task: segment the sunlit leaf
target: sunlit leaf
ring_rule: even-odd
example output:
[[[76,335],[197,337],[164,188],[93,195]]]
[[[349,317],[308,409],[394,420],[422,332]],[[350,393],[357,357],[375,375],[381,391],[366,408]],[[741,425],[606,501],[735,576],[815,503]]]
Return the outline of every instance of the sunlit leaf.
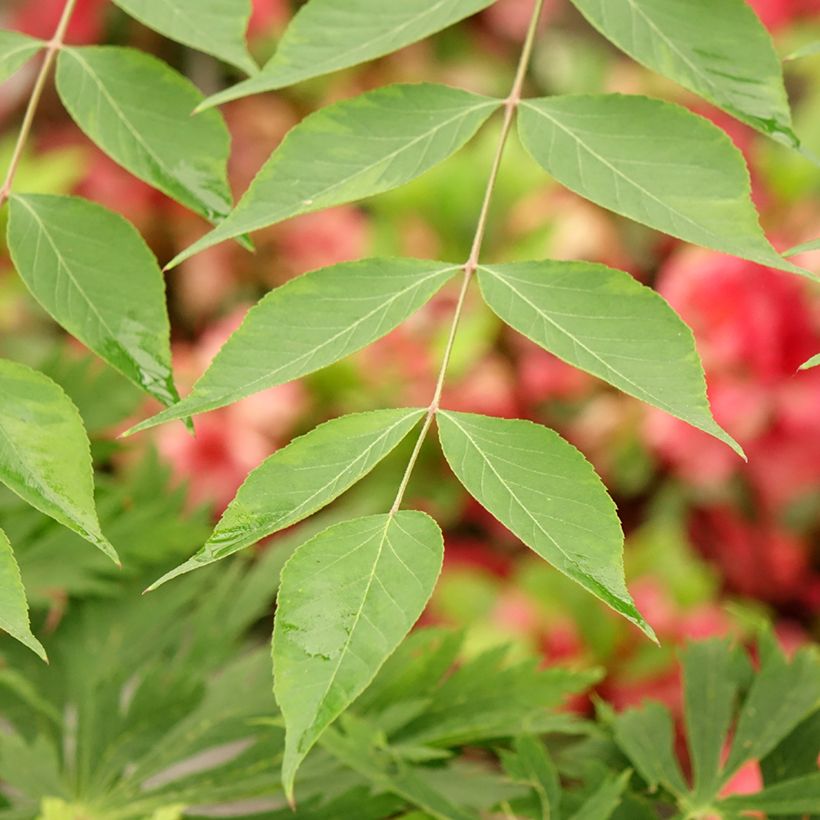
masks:
[[[0,528],[0,628],[37,654],[42,660],[47,660],[45,650],[31,632],[26,597],[19,569],[6,533]]]
[[[578,451],[553,431],[528,421],[502,419],[440,410],[437,415],[442,446],[450,467],[471,495],[536,553],[643,630],[654,639],[654,633],[635,607],[625,585],[623,563],[623,535],[613,502],[592,467]]]
[[[63,327],[143,389],[167,406],[178,400],[172,374],[164,280],[156,260],[135,228],[122,217],[94,203],[75,197],[27,195],[11,198],[8,244],[15,267],[37,300]]]
[[[444,556],[441,532],[430,516],[414,511],[401,511],[394,515],[376,515],[335,525],[302,545],[283,568],[273,638],[274,690],[284,718],[287,733],[282,775],[286,792],[292,796],[295,771],[320,735],[361,693],[419,618],[434,588]]]
[[[393,189],[419,176],[454,153],[467,142],[500,105],[499,101],[441,85],[416,84],[387,86],[319,110],[307,117],[293,129],[261,169],[235,209],[225,221],[175,258],[172,266],[213,245],[302,214],[361,199]]]
[[[11,76],[46,45],[43,41],[28,36],[14,31],[0,30],[0,84]]]
[[[226,167],[230,144],[227,128],[217,111],[194,117],[190,113],[203,97],[191,82],[161,61],[143,52],[128,48],[91,46],[63,48],[59,54],[56,81],[60,98],[79,127],[104,151],[134,175],[195,211],[212,220],[223,217],[231,208],[232,202],[226,176]]]
[[[692,333],[674,311],[655,291],[642,285],[627,273],[589,262],[542,261],[483,267],[478,271],[481,288],[487,303],[504,321],[542,347],[570,364],[598,376],[629,394],[649,403],[717,437],[742,454],[738,445],[713,419],[706,394],[705,378]]]
[[[557,181],[594,203],[678,238],[771,267],[811,276],[782,258],[764,236],[751,197],[750,177],[742,156],[726,134],[715,125],[681,107],[646,97],[614,94],[566,96],[523,101],[519,114],[519,132],[527,150]]]
[[[136,19],[171,39],[213,55],[239,68],[250,75],[258,71],[258,67],[249,55],[245,41],[245,34],[251,12],[251,0],[113,0],[117,5]]]
[[[424,410],[398,409],[376,411],[345,416],[329,421],[277,451],[249,475],[224,513],[206,544],[190,559],[164,576],[150,588],[153,589],[173,578],[223,558],[307,517],[331,502],[364,476],[396,447],[422,416]]]
[[[390,53],[439,31],[491,5],[494,0],[404,0],[400,3],[386,3],[382,0],[310,0],[297,13],[283,36],[274,55],[258,75],[211,97],[206,102],[207,106],[217,105],[240,97],[285,87],[301,81],[365,62]]]
[[[118,562],[115,550],[101,533],[95,508],[92,467],[88,438],[77,410],[60,387],[42,374],[26,366],[6,360],[0,361],[0,480],[27,502],[95,545],[113,560]]]
[[[388,333],[428,301],[458,268],[446,263],[404,259],[373,259],[337,265],[305,274],[272,291],[250,310],[239,329],[229,338],[191,393],[178,404],[133,428],[133,433],[168,421],[222,407],[249,395],[318,370],[362,348]]]
[[[574,4],[599,31],[621,49],[645,66],[669,77],[755,128],[793,146],[800,144],[793,132],[789,104],[785,89],[781,64],[769,34],[746,0],[691,0],[685,3],[673,0],[571,0]]]

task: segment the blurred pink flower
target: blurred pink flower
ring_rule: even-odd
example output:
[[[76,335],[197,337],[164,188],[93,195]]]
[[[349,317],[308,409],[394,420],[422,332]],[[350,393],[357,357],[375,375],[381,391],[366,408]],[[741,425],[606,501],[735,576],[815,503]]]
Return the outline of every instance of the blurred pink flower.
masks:
[[[65,0],[37,0],[37,2],[23,2],[17,13],[12,19],[10,27],[36,37],[48,40],[54,34],[65,5]],[[107,0],[78,0],[66,33],[65,42],[76,45],[96,43],[102,36],[105,16],[108,6]]]
[[[252,0],[252,13],[248,29],[248,34],[251,38],[270,34],[272,29],[277,30],[282,28],[290,16],[289,4],[287,0]]]

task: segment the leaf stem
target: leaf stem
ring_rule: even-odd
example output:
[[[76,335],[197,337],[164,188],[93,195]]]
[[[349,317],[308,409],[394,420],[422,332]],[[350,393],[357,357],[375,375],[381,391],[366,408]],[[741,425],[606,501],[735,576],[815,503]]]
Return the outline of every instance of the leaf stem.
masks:
[[[49,73],[58,53],[62,47],[67,29],[76,4],[77,0],[66,0],[61,16],[52,39],[47,43],[45,55],[42,63],[31,94],[4,182],[0,188],[0,207],[9,198],[16,173],[32,127],[38,106],[44,90]]]
[[[432,400],[427,410],[425,419],[390,511],[391,516],[398,512],[423,445],[439,407],[446,377],[453,351],[458,329],[464,309],[469,286],[478,267],[486,233],[491,206],[506,146],[520,101],[524,83],[532,54],[544,0],[535,0],[533,11],[525,41],[521,53],[512,88],[504,103],[504,118],[499,139],[488,180],[469,257],[463,266],[464,274]]]

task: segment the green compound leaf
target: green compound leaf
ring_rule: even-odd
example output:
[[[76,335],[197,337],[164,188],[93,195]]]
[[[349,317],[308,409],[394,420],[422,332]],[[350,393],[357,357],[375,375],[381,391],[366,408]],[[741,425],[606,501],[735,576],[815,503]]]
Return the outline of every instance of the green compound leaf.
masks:
[[[659,784],[675,795],[684,795],[689,791],[676,756],[674,744],[675,730],[672,717],[668,709],[658,702],[650,701],[638,708],[632,708],[615,717],[613,724],[616,743],[631,761],[650,789],[656,788]]]
[[[0,83],[4,82],[36,54],[46,46],[45,42],[14,31],[0,30]]]
[[[231,141],[226,127],[217,111],[192,118],[191,111],[203,97],[193,84],[162,61],[134,49],[115,47],[73,47],[60,50],[56,79],[60,98],[74,120],[90,139],[129,172],[210,220],[222,219],[233,205],[225,171]]]
[[[188,396],[179,403],[133,428],[130,434],[170,420],[179,419],[221,407],[267,388],[293,380],[331,364],[368,345],[391,331],[427,302],[459,268],[445,263],[405,259],[371,259],[329,267],[305,274],[272,291],[250,310],[239,329],[230,337]]]
[[[383,56],[429,36],[491,5],[494,0],[404,0],[400,3],[386,3],[382,0],[311,0],[299,10],[281,40],[275,54],[258,75],[209,98],[204,106],[212,106],[249,95],[281,88]]]
[[[0,628],[34,652],[43,660],[47,662],[47,656],[43,647],[31,632],[27,602],[20,572],[9,541],[4,531],[0,529]]]
[[[115,368],[166,406],[178,401],[171,368],[170,331],[166,308],[164,279],[155,258],[135,228],[122,217],[86,200],[66,196],[25,195],[11,198],[8,244],[15,267],[35,297],[57,322]]]
[[[235,66],[248,74],[255,74],[259,68],[248,53],[245,35],[251,12],[251,0],[113,0],[118,6],[140,22],[173,40],[207,53]]]
[[[692,333],[669,305],[655,291],[642,285],[627,273],[589,262],[539,261],[479,268],[479,281],[485,301],[501,319],[540,346],[570,364],[593,374],[629,394],[665,411],[722,440],[742,456],[742,449],[713,419],[707,398],[705,378]]]
[[[460,149],[500,105],[499,101],[440,85],[417,84],[388,86],[322,109],[307,117],[291,131],[262,168],[231,215],[215,229],[176,257],[170,267],[211,246],[299,215],[358,200],[393,189],[421,175]]]
[[[502,419],[441,410],[437,415],[441,442],[445,456],[452,470],[471,495],[528,546],[551,564],[636,625],[655,641],[654,633],[635,607],[624,582],[623,557],[623,535],[614,505],[603,484],[583,455],[553,431],[528,421]]]
[[[26,366],[6,360],[0,360],[0,465],[0,480],[29,504],[78,534],[96,546],[115,562],[119,563],[116,552],[101,532],[95,508],[92,466],[89,441],[77,409],[59,386],[42,374]]]
[[[362,478],[400,443],[425,412],[419,409],[395,409],[353,414],[329,421],[277,451],[249,475],[224,513],[206,544],[190,559],[158,580],[148,590],[152,590],[173,578],[228,556],[311,515],[334,500]]]
[[[742,813],[749,812],[762,812],[769,816],[794,815],[808,815],[817,811],[820,801],[820,771],[809,774],[779,783],[754,794],[734,795],[720,802],[718,808],[725,811]]]
[[[274,691],[285,721],[286,743],[282,773],[286,793],[292,798],[296,769],[324,730],[359,696],[419,618],[434,589],[443,561],[443,543],[440,529],[428,515],[414,511],[401,511],[394,515],[379,515],[357,519],[331,527],[302,545],[283,568],[273,637]]]
[[[810,369],[814,367],[820,366],[820,353],[811,358],[800,367],[800,370],[805,370]]]
[[[519,112],[519,129],[523,143],[535,160],[560,183],[596,204],[678,238],[771,267],[816,278],[780,257],[764,236],[751,197],[750,178],[742,156],[725,133],[710,122],[678,106],[647,97],[607,94],[603,95],[576,95],[524,101]]]
[[[745,0],[691,0],[683,4],[678,0],[571,0],[588,21],[619,48],[647,67],[672,79],[758,130],[796,148],[800,144],[793,131],[789,103],[784,84],[782,66],[768,32]]]

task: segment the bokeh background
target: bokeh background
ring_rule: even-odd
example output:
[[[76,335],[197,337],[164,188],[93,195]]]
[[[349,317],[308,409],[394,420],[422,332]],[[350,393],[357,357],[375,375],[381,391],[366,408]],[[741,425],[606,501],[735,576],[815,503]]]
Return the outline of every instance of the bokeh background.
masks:
[[[705,367],[715,416],[750,455],[746,464],[722,444],[558,361],[500,324],[472,292],[443,402],[452,409],[531,419],[555,427],[591,459],[617,501],[627,536],[627,572],[634,598],[664,643],[660,650],[532,555],[457,487],[434,443],[425,448],[406,503],[431,512],[446,529],[446,569],[424,621],[467,626],[472,651],[502,640],[553,661],[603,665],[608,673],[598,692],[620,708],[651,694],[678,708],[679,684],[673,649],[686,638],[728,633],[743,636],[768,617],[787,650],[820,637],[820,368],[798,373],[798,366],[820,350],[820,290],[804,280],[683,244],[598,209],[553,183],[512,140],[505,158],[484,259],[584,258],[624,269],[660,292],[693,328]],[[447,290],[402,327],[369,349],[310,378],[273,389],[198,419],[195,439],[173,424],[123,443],[115,434],[153,410],[125,382],[55,328],[14,274],[4,248],[0,250],[0,354],[36,365],[67,386],[88,423],[107,517],[124,522],[117,545],[132,566],[185,557],[198,546],[204,519],[218,517],[248,472],[294,436],[335,415],[376,407],[428,404],[456,293]],[[313,268],[370,255],[405,255],[462,261],[467,255],[499,125],[495,120],[464,151],[414,184],[364,203],[301,217],[256,234],[254,255],[229,242],[194,258],[168,275],[175,365],[183,391],[192,384],[251,305],[269,289]],[[531,0],[501,0],[477,18],[385,59],[281,92],[243,99],[223,109],[234,141],[230,178],[239,195],[290,127],[315,108],[389,82],[432,80],[503,96],[531,10]],[[651,94],[680,102],[724,128],[747,158],[764,227],[780,250],[820,236],[820,169],[624,58],[592,31],[566,0],[548,0],[530,83],[531,94],[613,91]],[[161,260],[167,260],[206,229],[198,218],[128,175],[93,147],[70,122],[51,90],[45,97],[16,186],[21,190],[80,194],[121,212],[139,227]],[[63,534],[52,537],[48,553],[15,539],[38,627],[54,629],[73,596],[103,594],[111,580],[95,556]],[[160,55],[209,93],[237,79],[215,61],[168,42],[127,18],[105,0],[79,0],[68,42],[130,44]],[[820,0],[751,0],[784,55],[820,37]],[[820,55],[785,64],[799,135],[820,155]],[[146,467],[170,473],[192,516],[149,535],[139,531],[138,502],[152,503]],[[408,452],[402,450],[337,506],[378,513],[390,505]],[[0,25],[48,38],[56,25],[63,0],[2,0]],[[284,0],[255,0],[250,32],[252,51],[261,62],[272,52],[296,5]],[[0,95],[0,167],[6,164],[36,68],[30,65],[2,87]],[[820,272],[820,252],[798,260]],[[258,549],[276,549],[276,538]]]

